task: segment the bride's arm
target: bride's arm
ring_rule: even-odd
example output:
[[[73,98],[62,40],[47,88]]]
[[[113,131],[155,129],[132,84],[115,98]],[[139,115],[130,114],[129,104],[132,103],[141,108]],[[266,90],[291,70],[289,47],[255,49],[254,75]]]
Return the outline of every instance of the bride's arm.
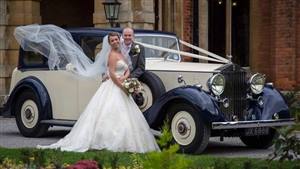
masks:
[[[130,71],[128,68],[125,72],[125,74],[121,77],[118,79],[122,82],[124,82],[124,80],[128,78],[130,75]]]
[[[116,70],[117,57],[114,53],[110,53],[109,58],[108,65],[109,63],[108,67],[110,76],[112,80],[115,84],[121,88],[122,88],[122,84],[120,80],[116,77],[115,68]]]

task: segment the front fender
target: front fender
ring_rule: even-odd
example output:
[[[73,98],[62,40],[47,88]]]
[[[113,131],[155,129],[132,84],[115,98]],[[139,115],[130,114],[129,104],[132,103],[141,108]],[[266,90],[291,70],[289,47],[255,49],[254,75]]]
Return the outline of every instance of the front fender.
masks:
[[[26,90],[30,90],[35,93],[39,100],[41,104],[41,109],[43,113],[48,119],[51,118],[52,118],[52,110],[51,101],[48,93],[46,88],[43,84],[38,78],[32,76],[28,76],[30,77],[27,77],[18,82],[10,94],[10,95],[4,109],[4,115],[15,115],[15,114],[14,110],[16,101],[17,101],[18,97],[22,92]]]
[[[259,120],[270,120],[275,113],[279,113],[278,114],[281,119],[284,118],[290,118],[290,115],[288,106],[284,100],[282,96],[279,92],[279,91],[274,88],[269,86],[265,86],[262,94],[263,100],[263,104],[264,105],[260,106],[257,104],[252,104],[251,108],[250,106],[250,111],[254,111]]]
[[[144,112],[144,115],[146,119],[151,127],[156,128],[160,126],[163,122],[167,114],[167,109],[173,104],[175,104],[179,102],[185,102],[190,104],[200,113],[205,122],[209,123],[213,121],[218,120],[220,117],[220,112],[219,107],[217,103],[213,97],[197,87],[193,86],[186,86],[184,87],[180,87],[173,89],[162,95],[159,99],[155,101],[151,107]]]

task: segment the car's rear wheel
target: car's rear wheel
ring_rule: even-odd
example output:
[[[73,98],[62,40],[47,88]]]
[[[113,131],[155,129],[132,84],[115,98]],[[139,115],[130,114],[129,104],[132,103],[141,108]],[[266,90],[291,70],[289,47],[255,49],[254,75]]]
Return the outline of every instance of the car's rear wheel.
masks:
[[[241,136],[240,138],[243,143],[249,147],[254,148],[262,149],[266,149],[273,145],[273,141],[275,137],[276,139],[277,134],[275,129],[271,128],[269,129],[269,133],[268,135],[250,136]]]
[[[39,137],[46,133],[49,127],[49,125],[41,124],[40,122],[42,119],[42,113],[41,104],[38,98],[34,92],[28,90],[21,93],[18,98],[16,102],[15,115],[18,128],[21,134],[26,137]]]
[[[137,103],[142,112],[146,110],[152,105],[155,100],[159,98],[162,94],[166,92],[166,90],[161,80],[158,76],[151,72],[146,71],[141,77],[140,80],[142,85],[142,89],[141,94],[143,98],[141,102]]]
[[[204,151],[208,144],[209,139],[210,135],[210,130],[207,124],[206,125],[201,117],[200,112],[197,112],[191,105],[184,103],[178,103],[180,104],[175,104],[171,106],[168,112],[170,116],[169,117],[170,127],[173,138],[176,143],[180,145],[180,151],[186,153],[200,153]]]

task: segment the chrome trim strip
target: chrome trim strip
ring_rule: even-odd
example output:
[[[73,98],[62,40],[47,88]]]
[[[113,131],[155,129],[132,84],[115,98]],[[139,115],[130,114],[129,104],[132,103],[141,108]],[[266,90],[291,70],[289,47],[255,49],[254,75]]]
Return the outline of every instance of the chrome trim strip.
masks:
[[[186,71],[182,70],[180,71],[176,70],[178,71],[174,70],[163,70],[151,69],[147,69],[145,70],[156,72],[171,72],[186,73],[219,73],[221,72],[217,70],[211,71]]]
[[[245,121],[239,121],[221,122],[212,122],[212,129],[218,130],[219,129],[232,129],[243,128],[247,128],[266,127],[271,127],[286,126],[295,124],[295,122],[293,118],[291,118],[289,119],[271,120],[263,120]]]

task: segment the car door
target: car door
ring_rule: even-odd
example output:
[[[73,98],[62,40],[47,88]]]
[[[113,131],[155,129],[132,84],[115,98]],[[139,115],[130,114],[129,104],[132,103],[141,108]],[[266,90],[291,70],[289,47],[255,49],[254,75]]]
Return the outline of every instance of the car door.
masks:
[[[96,78],[92,78],[84,77],[78,78],[78,93],[79,97],[77,98],[78,102],[78,107],[77,116],[79,116],[81,112],[83,112],[85,107],[86,107],[92,97],[100,86],[101,85],[102,77],[100,76]],[[97,54],[101,49],[102,47],[103,36],[87,35],[82,35],[84,36],[80,36],[79,41],[80,45],[84,52],[90,59],[94,61]]]
[[[47,59],[39,53],[29,51],[25,51],[21,50],[20,53],[21,56],[19,62],[19,66],[13,72],[11,84],[11,92],[15,85],[23,79],[30,77],[34,77],[38,79],[39,83],[41,83],[46,89],[51,101],[52,115],[54,119],[74,119],[73,115],[77,110],[77,102],[78,92],[77,94],[78,83],[77,76],[65,70],[63,66],[60,70],[54,69],[56,70],[49,70],[47,63]]]

